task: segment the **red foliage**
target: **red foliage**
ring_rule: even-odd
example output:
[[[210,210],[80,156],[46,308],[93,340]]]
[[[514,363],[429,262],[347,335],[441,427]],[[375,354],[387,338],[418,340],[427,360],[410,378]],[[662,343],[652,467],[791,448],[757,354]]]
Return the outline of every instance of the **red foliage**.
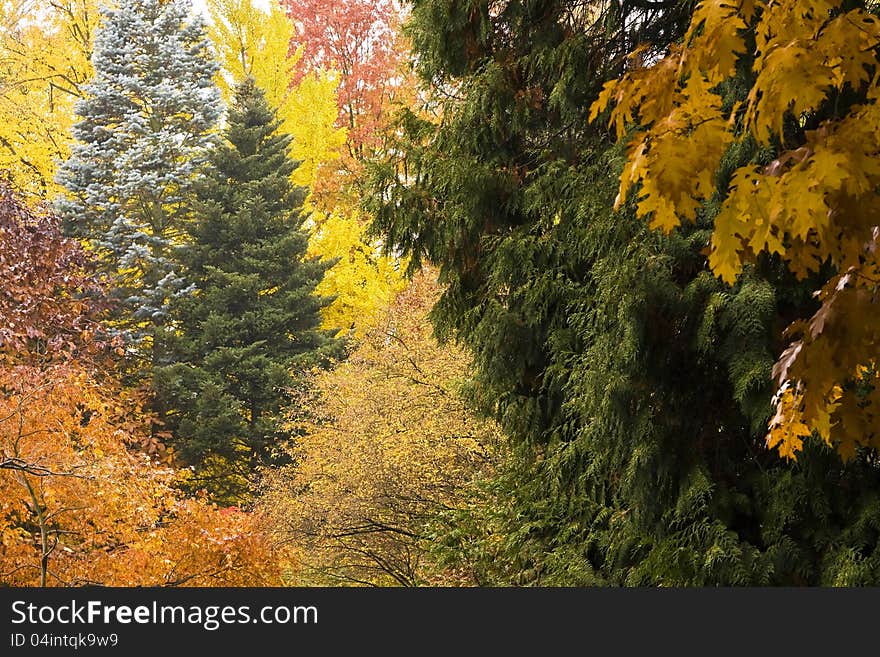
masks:
[[[280,0],[297,27],[297,33],[291,44],[291,53],[302,47],[303,53],[297,73],[300,79],[307,71],[335,69],[341,76],[338,100],[340,110],[339,125],[349,130],[349,143],[353,157],[362,158],[364,149],[373,149],[378,145],[383,106],[393,97],[400,82],[400,65],[403,60],[403,46],[398,31],[402,11],[393,0]]]
[[[57,220],[52,214],[33,210],[22,203],[5,183],[0,182],[0,359],[10,359],[14,353],[16,360],[68,356],[89,343],[97,327],[95,320],[100,304],[97,300],[98,287],[91,271],[87,255],[77,242],[63,237]]]

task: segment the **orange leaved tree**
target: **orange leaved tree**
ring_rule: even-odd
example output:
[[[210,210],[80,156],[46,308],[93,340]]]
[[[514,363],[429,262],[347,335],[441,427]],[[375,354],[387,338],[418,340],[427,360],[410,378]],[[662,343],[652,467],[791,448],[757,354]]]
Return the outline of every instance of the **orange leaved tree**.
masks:
[[[174,472],[157,464],[145,445],[161,456],[161,447],[148,442],[147,424],[135,400],[120,390],[110,375],[108,348],[113,340],[101,338],[99,289],[90,273],[88,257],[75,242],[63,239],[54,216],[27,208],[6,187],[0,184],[0,586],[102,585],[262,585],[280,581],[277,565],[258,516],[235,509],[219,509],[200,499],[185,499],[173,486]]]

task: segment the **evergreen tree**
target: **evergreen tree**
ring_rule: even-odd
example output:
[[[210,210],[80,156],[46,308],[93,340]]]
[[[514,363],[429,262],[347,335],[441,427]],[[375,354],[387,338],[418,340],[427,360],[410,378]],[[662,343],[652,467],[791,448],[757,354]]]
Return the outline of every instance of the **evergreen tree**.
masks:
[[[192,221],[188,227],[192,242],[181,250],[187,278],[196,287],[195,293],[174,303],[173,314],[177,328],[175,364],[157,371],[155,381],[158,397],[167,410],[167,421],[183,459],[198,466],[193,485],[208,487],[218,499],[242,499],[255,465],[271,456],[273,446],[287,436],[282,417],[297,373],[319,365],[338,352],[341,344],[320,327],[320,309],[330,301],[313,293],[327,268],[334,263],[306,257],[309,236],[301,209],[306,190],[290,183],[290,175],[298,164],[287,155],[291,137],[277,132],[280,122],[251,78],[238,84],[222,142],[212,150],[205,178],[197,186]]]
[[[418,265],[421,258],[437,263],[448,288],[432,313],[439,336],[460,340],[473,350],[478,371],[472,399],[501,422],[515,452],[503,473],[477,487],[475,504],[437,523],[437,555],[484,584],[638,585],[847,584],[880,582],[880,471],[870,454],[848,463],[814,440],[792,465],[763,445],[772,392],[770,370],[783,342],[780,333],[793,316],[809,316],[815,284],[794,280],[780,263],[765,257],[732,288],[707,272],[704,253],[718,201],[703,206],[696,223],[663,237],[635,218],[632,204],[612,212],[623,158],[612,137],[588,121],[587,111],[605,81],[622,73],[625,55],[644,39],[656,45],[640,55],[650,61],[684,34],[693,3],[597,3],[589,6],[557,0],[527,0],[494,10],[483,0],[414,2],[410,31],[422,77],[441,88],[442,119],[437,126],[409,113],[401,116],[401,140],[388,160],[374,167],[374,227]],[[721,191],[734,168],[748,162],[767,164],[775,155],[748,145],[729,152],[717,177]],[[732,105],[747,87],[731,85],[726,100]]]
[[[140,356],[158,363],[163,359],[161,344],[171,298],[187,290],[174,259],[173,248],[184,238],[183,227],[188,192],[212,139],[211,131],[221,113],[220,95],[212,80],[219,66],[214,62],[202,20],[190,16],[188,0],[120,0],[113,9],[105,10],[103,25],[96,36],[92,60],[96,75],[85,88],[85,97],[75,108],[81,119],[74,127],[75,144],[70,158],[59,168],[58,180],[70,193],[56,202],[68,233],[87,240],[99,256],[118,303],[115,317],[118,327],[142,346]]]

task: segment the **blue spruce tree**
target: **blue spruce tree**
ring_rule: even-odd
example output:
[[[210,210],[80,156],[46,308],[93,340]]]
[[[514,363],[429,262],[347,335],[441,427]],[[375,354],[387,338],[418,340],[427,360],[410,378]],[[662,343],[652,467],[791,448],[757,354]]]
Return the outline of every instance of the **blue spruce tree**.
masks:
[[[87,241],[97,254],[117,304],[114,317],[117,328],[136,345],[139,358],[156,364],[162,361],[164,335],[170,300],[188,290],[174,259],[175,248],[181,241],[189,191],[213,140],[213,129],[222,112],[220,94],[213,81],[217,69],[201,19],[191,15],[189,0],[120,0],[114,9],[106,10],[102,29],[97,33],[92,60],[96,73],[76,111],[81,118],[72,131],[77,140],[70,158],[59,168],[58,180],[69,193],[55,202],[68,233]]]

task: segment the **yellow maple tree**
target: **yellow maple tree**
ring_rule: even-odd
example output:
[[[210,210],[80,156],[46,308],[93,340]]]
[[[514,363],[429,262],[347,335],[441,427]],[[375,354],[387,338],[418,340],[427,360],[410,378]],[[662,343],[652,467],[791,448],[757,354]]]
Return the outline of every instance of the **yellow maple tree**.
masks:
[[[822,307],[811,317],[793,323],[786,332],[791,342],[773,369],[778,385],[776,416],[771,420],[767,441],[783,455],[794,459],[805,437],[814,431],[847,458],[854,456],[857,446],[880,446],[880,383],[875,355],[880,337],[878,237],[880,230],[880,61],[880,24],[875,3],[824,0],[703,0],[696,8],[683,43],[670,46],[667,56],[645,64],[642,47],[629,57],[627,73],[607,83],[590,113],[593,121],[611,104],[610,122],[621,140],[633,124],[617,205],[639,184],[637,213],[649,217],[652,226],[670,232],[684,220],[693,220],[700,205],[718,191],[723,195],[709,247],[709,267],[726,282],[733,284],[744,267],[764,253],[780,257],[800,279],[832,269],[816,293]],[[748,164],[735,170],[726,189],[716,190],[715,174],[730,147],[750,140],[774,152],[775,158],[767,165]],[[731,108],[723,106],[724,85],[740,72],[751,80],[747,95]]]
[[[309,247],[309,254],[325,259],[338,259],[335,265],[329,269],[316,289],[317,293],[335,299],[322,312],[324,328],[334,328],[342,332],[349,332],[356,338],[363,338],[367,332],[377,325],[395,295],[406,287],[406,280],[402,273],[406,268],[394,259],[382,254],[378,245],[364,238],[364,225],[357,212],[328,212],[316,226]]]
[[[499,435],[496,426],[471,414],[459,394],[468,370],[468,355],[454,345],[439,345],[434,339],[427,315],[441,291],[433,271],[423,271],[400,293],[381,323],[367,335],[349,359],[333,370],[316,375],[317,396],[309,401],[310,414],[291,420],[302,434],[289,448],[293,465],[267,473],[261,504],[278,543],[293,545],[304,569],[298,583],[398,585],[445,582],[443,573],[424,562],[426,523],[441,509],[449,510],[465,503],[462,490],[476,475],[491,468]]]
[[[345,129],[335,127],[338,77],[334,71],[321,71],[302,78],[296,85],[291,84],[296,63],[301,56],[299,52],[289,53],[289,44],[294,31],[294,24],[279,5],[274,3],[266,10],[254,5],[251,0],[208,0],[207,6],[211,20],[209,33],[215,45],[222,70],[218,73],[217,82],[227,101],[231,99],[234,85],[249,75],[265,93],[269,105],[275,109],[281,122],[280,131],[294,136],[289,154],[301,163],[293,175],[294,183],[308,188],[311,194],[319,180],[319,169],[338,159],[346,138]]]
[[[94,33],[101,19],[98,0],[16,0],[0,5],[0,170],[5,171],[15,187],[32,198],[51,198],[60,190],[54,179],[57,163],[69,157],[74,103],[82,96],[82,86],[93,76],[90,58]]]

